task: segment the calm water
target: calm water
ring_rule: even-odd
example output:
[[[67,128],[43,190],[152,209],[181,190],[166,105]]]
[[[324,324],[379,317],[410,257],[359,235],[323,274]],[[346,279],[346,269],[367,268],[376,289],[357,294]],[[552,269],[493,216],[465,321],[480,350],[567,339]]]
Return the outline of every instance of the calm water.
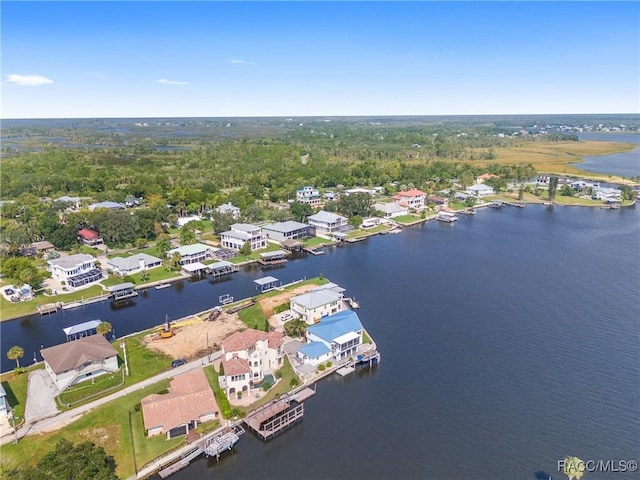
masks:
[[[598,173],[605,173],[622,176],[627,178],[640,176],[640,135],[636,134],[624,134],[592,132],[578,134],[579,140],[612,141],[636,144],[636,149],[633,151],[601,156],[584,156],[584,162],[575,165],[579,168],[586,171]]]
[[[637,459],[640,451],[640,315],[640,209],[528,208],[487,209],[449,226],[435,223],[405,229],[401,234],[375,237],[363,243],[332,249],[325,255],[287,263],[286,267],[268,272],[285,281],[322,274],[345,287],[361,303],[360,317],[383,353],[380,367],[343,379],[332,377],[318,384],[318,394],[307,402],[305,421],[266,445],[247,432],[234,449],[218,463],[202,459],[172,478],[179,480],[212,478],[327,479],[533,479],[542,471],[557,478],[556,461],[569,454],[585,459]],[[173,318],[215,305],[221,292],[241,296],[254,294],[252,280],[264,274],[258,269],[238,273],[229,281],[213,285],[205,281],[152,292],[132,307],[115,312],[105,303],[42,318],[2,323],[2,352],[15,343],[32,346],[46,338],[48,345],[61,342],[63,326],[98,317],[115,324],[118,336],[162,321],[166,312]],[[587,474],[592,478],[633,478],[628,474]],[[3,357],[3,371],[11,367]]]

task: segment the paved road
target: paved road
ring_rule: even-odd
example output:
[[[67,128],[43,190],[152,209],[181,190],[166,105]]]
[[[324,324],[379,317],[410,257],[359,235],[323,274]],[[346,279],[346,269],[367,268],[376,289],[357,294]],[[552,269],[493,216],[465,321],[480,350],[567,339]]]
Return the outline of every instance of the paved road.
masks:
[[[182,373],[210,364],[221,356],[221,352],[215,352],[210,357],[206,356],[176,368],[166,371],[114,393],[89,403],[58,414],[54,416],[32,423],[26,423],[22,428],[18,430],[18,439],[31,435],[58,430],[78,419],[92,409],[105,404],[118,398],[146,387],[164,379],[170,378]],[[0,445],[13,441],[13,436],[1,438]]]

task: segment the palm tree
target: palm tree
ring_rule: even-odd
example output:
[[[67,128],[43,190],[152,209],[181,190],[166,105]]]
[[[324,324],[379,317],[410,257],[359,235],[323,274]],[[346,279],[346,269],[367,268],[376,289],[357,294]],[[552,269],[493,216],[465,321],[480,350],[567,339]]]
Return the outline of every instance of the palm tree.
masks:
[[[11,360],[15,360],[17,364],[17,368],[20,368],[19,361],[19,359],[23,357],[24,355],[24,350],[22,347],[18,346],[13,346],[7,353],[7,357]]]
[[[155,248],[156,252],[161,258],[165,258],[166,254],[167,251],[171,249],[171,244],[168,238],[163,238],[157,241]]]
[[[196,237],[194,232],[191,228],[187,228],[187,226],[186,226],[182,228],[180,236],[180,241],[181,245],[188,245],[196,243]]]
[[[97,333],[102,335],[106,335],[112,331],[112,325],[108,322],[102,321],[96,328]]]

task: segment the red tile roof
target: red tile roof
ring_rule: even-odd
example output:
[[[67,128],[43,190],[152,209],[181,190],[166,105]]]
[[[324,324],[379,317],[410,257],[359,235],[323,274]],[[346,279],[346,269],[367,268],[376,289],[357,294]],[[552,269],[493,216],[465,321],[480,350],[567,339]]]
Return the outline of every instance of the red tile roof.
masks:
[[[175,377],[170,384],[170,393],[162,395],[158,394],[153,394],[143,398],[141,402],[145,429],[148,430],[153,428],[162,427],[162,431],[166,432],[178,426],[194,421],[205,415],[209,415],[219,411],[213,392],[203,371],[199,369]]]
[[[222,359],[221,362],[223,366],[224,370],[224,375],[226,376],[243,374],[244,373],[251,373],[250,367],[248,361],[245,359],[239,358],[234,356],[234,357],[228,360]]]
[[[399,193],[395,196],[399,198],[406,197],[411,197],[424,196],[426,192],[423,192],[417,189],[412,189],[402,192],[397,192]]]
[[[101,237],[100,236],[96,231],[88,229],[82,229],[78,232],[78,236],[86,240],[91,240],[98,239]]]
[[[255,346],[258,341],[263,341],[268,340],[268,346],[271,348],[277,348],[283,343],[283,335],[277,332],[271,332],[267,333],[262,331],[251,329],[247,329],[242,331],[234,333],[222,341],[222,345],[224,353],[243,351]]]

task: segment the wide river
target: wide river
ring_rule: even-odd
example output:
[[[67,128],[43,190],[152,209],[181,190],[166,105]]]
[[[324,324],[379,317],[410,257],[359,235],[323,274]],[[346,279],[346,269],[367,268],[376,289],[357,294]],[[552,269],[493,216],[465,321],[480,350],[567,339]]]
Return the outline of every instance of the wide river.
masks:
[[[374,237],[362,243],[329,249],[323,256],[305,258],[268,272],[285,282],[322,274],[343,287],[360,302],[360,319],[378,344],[383,360],[377,369],[361,371],[344,379],[334,376],[318,383],[316,396],[307,402],[304,422],[267,444],[248,433],[242,436],[233,453],[224,455],[219,463],[203,459],[173,477],[177,480],[215,478],[238,479],[543,479],[545,474],[558,478],[557,461],[571,454],[586,460],[640,460],[640,208],[610,210],[570,207],[549,209],[531,205],[526,208],[485,209],[452,225],[433,223],[404,229],[400,234]],[[239,299],[256,293],[252,280],[266,273],[255,267],[233,275],[229,281],[212,284],[206,280],[142,294],[133,306],[114,311],[106,302],[42,318],[38,316],[1,323],[2,353],[15,343],[24,346],[26,363],[42,342],[46,346],[63,341],[62,327],[99,317],[114,324],[118,336],[163,322],[166,313],[173,319],[216,305],[219,294],[229,293]],[[589,473],[584,478],[637,478],[633,474]],[[13,365],[2,357],[3,372]]]

